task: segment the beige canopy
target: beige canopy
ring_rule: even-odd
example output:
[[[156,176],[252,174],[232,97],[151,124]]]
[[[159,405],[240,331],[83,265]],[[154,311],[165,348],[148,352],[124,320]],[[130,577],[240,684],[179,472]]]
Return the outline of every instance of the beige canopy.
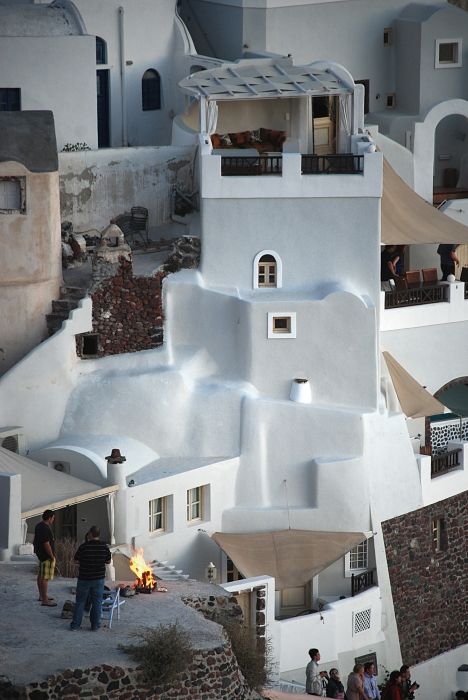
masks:
[[[468,243],[468,228],[436,209],[413,191],[399,176],[384,158],[383,179],[383,192],[381,210],[381,235],[382,243],[391,244]]]
[[[385,351],[383,354],[402,410],[408,418],[415,418],[440,414],[445,413],[445,407],[436,399],[401,366],[390,353]]]
[[[47,508],[54,510],[70,505],[94,499],[118,490],[118,486],[112,486],[102,487],[98,485],[55,470],[0,447],[0,472],[10,474],[21,474],[21,509],[23,518],[28,518],[40,514]]]
[[[269,575],[275,578],[275,588],[280,589],[303,585],[358,544],[367,538],[364,532],[332,532],[297,530],[283,530],[283,531],[252,533],[215,533],[211,536],[231,559],[242,574],[246,577]]]

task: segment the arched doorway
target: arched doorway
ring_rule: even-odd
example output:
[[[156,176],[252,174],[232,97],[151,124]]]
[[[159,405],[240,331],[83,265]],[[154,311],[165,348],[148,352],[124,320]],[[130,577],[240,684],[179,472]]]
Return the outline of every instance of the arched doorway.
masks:
[[[440,204],[443,200],[464,198],[468,196],[468,120],[465,116],[457,114],[451,114],[440,120],[436,127],[434,135],[434,161],[433,166],[434,204]]]

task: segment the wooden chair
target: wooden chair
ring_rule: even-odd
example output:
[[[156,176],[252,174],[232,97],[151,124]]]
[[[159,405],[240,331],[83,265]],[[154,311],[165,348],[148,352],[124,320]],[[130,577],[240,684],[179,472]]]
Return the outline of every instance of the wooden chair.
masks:
[[[405,272],[405,279],[407,283],[408,286],[412,285],[416,285],[420,284],[420,271],[418,270],[411,270]]]
[[[398,291],[405,290],[409,287],[408,286],[406,279],[402,277],[398,277],[394,279],[395,283],[395,289]]]
[[[426,269],[422,269],[422,275],[424,284],[425,283],[429,283],[429,284],[438,282],[438,275],[437,268],[430,268]]]

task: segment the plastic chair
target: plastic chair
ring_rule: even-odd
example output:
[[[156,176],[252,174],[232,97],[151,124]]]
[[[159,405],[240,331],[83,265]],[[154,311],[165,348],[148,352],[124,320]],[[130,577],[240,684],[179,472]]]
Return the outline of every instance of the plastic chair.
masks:
[[[120,589],[118,588],[117,590],[110,593],[106,593],[106,597],[102,600],[102,619],[109,621],[109,630],[112,626],[112,622],[115,611],[117,616],[117,620],[120,620],[120,608],[126,601],[120,597]]]
[[[425,283],[436,283],[438,280],[438,275],[437,268],[429,268],[427,269],[422,269],[422,275],[424,284]]]

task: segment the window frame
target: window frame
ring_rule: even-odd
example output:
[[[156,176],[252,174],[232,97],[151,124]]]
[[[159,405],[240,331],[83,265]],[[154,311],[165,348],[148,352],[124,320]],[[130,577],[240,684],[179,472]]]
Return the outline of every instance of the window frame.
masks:
[[[384,27],[383,32],[383,44],[386,48],[393,45],[394,32],[393,27]]]
[[[267,334],[268,339],[296,339],[296,313],[285,311],[283,312],[268,312],[267,317],[268,321]],[[285,331],[275,330],[275,320],[285,318],[289,319],[289,328]]]
[[[187,489],[186,496],[186,521],[188,524],[200,522],[204,519],[204,486],[197,486]],[[194,517],[191,516],[192,509],[194,504],[198,504],[198,515]],[[199,491],[198,497],[196,500],[192,498],[193,491]]]
[[[161,84],[161,75],[155,68],[147,68],[143,74],[141,81],[141,99],[142,111],[157,111],[162,109]],[[157,84],[157,89],[153,86],[149,86],[151,82]],[[152,77],[148,77],[150,73]]]
[[[96,36],[96,65],[100,66],[104,66],[108,64],[108,56],[107,43],[101,36]],[[104,60],[99,60],[102,58]]]
[[[0,97],[0,111],[21,111],[21,88],[19,87],[11,88],[13,87],[0,87],[0,95],[4,91],[8,97],[5,101],[6,104],[10,104],[11,100],[10,98],[12,93],[14,93],[16,98],[14,101],[18,106],[13,109],[10,108],[4,109],[1,108],[2,101]]]
[[[253,288],[263,290],[282,288],[282,261],[278,253],[272,250],[263,250],[258,252],[253,261]],[[261,258],[268,255],[273,257],[276,263],[276,282],[275,286],[259,285],[259,267]]]
[[[3,182],[12,182],[18,184],[19,208],[2,207],[0,201],[0,214],[10,215],[11,214],[19,214],[23,215],[26,214],[26,177],[22,176],[0,176],[0,184]]]
[[[463,42],[462,38],[449,38],[445,39],[436,39],[435,44],[435,69],[460,68],[463,64]],[[455,61],[440,61],[440,47],[444,45],[456,45],[457,55]]]
[[[447,536],[446,521],[444,516],[440,515],[435,517],[431,518],[431,544],[432,550],[436,553],[441,553],[446,551],[448,547]]]
[[[344,563],[345,577],[350,579],[353,574],[358,575],[367,571],[369,566],[369,548],[368,541],[367,539],[358,544],[345,554]],[[353,557],[356,553],[356,563],[360,562],[358,557],[362,556],[365,566],[358,567],[353,565]],[[363,549],[362,555],[358,552],[359,548]]]
[[[148,530],[150,534],[155,534],[162,533],[167,531],[167,496],[157,497],[148,501]],[[154,527],[157,521],[159,515],[161,519],[161,527]],[[159,505],[161,509],[155,510],[154,506]],[[157,504],[158,500],[162,503]]]

